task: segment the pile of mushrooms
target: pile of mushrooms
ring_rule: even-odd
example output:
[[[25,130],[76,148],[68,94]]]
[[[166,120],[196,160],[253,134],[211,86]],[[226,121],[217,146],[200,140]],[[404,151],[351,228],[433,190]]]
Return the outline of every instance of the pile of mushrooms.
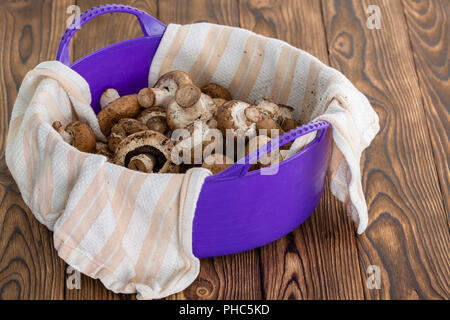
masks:
[[[97,139],[93,131],[87,124],[77,121],[70,123],[65,127],[58,121],[53,122],[53,127],[65,141],[81,151],[103,155],[112,163],[146,173],[181,173],[195,166],[201,166],[210,170],[215,175],[231,166],[239,155],[233,155],[233,159],[224,154],[229,147],[236,148],[237,139],[245,139],[245,156],[269,142],[274,134],[281,134],[300,125],[293,119],[293,110],[290,106],[280,105],[265,99],[260,100],[256,104],[232,99],[231,95],[225,88],[212,83],[200,88],[196,86],[187,73],[175,70],[163,75],[153,88],[144,88],[137,94],[122,96],[114,89],[107,89],[102,95],[100,101],[101,110],[97,115],[99,126],[103,134],[107,138],[106,142]],[[271,153],[251,166],[251,171],[283,160],[286,156],[287,150],[282,148]],[[184,157],[182,163],[176,163],[172,160],[174,152],[183,154],[189,150],[188,162]],[[179,129],[186,129],[192,136],[176,140],[173,134]],[[213,135],[214,130],[222,134],[223,139]],[[204,156],[203,151],[209,148],[209,156]],[[266,161],[269,156],[273,161]],[[216,150],[225,150],[220,153]]]

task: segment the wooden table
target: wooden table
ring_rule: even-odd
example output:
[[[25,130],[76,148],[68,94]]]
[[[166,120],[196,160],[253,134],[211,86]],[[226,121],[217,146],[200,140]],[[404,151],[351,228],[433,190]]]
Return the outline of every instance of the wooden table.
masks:
[[[449,198],[449,133],[450,81],[449,33],[450,2],[446,0],[255,0],[227,1],[213,0],[137,0],[133,1],[119,1],[145,10],[165,23],[190,23],[204,21],[246,28],[267,36],[278,38],[307,51],[343,73],[367,96],[380,117],[381,130],[361,160],[362,182],[369,209],[370,224],[364,235],[358,237],[343,205],[332,196],[327,187],[318,208],[304,224],[282,239],[258,249],[239,254],[202,260],[200,276],[187,290],[168,298],[186,299],[450,299],[450,245],[448,212]],[[73,0],[58,0],[0,1],[0,129],[0,299],[134,299],[134,296],[113,294],[105,289],[100,282],[82,276],[80,290],[72,290],[66,287],[66,265],[57,255],[52,243],[52,234],[35,219],[25,204],[5,164],[4,155],[9,117],[22,80],[26,72],[42,61],[54,59],[60,38],[66,27],[68,5],[76,4],[83,11],[93,6],[111,1]],[[140,27],[133,16],[116,14],[100,17],[88,23],[73,39],[72,56],[77,59],[106,45],[140,35]],[[380,289],[373,286],[374,273],[379,270]]]

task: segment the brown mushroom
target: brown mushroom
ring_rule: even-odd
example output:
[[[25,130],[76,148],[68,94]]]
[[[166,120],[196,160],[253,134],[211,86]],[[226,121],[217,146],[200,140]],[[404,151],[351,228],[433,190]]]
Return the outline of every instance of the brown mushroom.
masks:
[[[237,138],[252,137],[256,135],[256,123],[261,120],[261,114],[256,107],[246,102],[236,100],[232,100],[223,104],[217,113],[217,125],[224,135],[230,130],[231,134]]]
[[[96,147],[96,138],[94,133],[90,126],[86,124],[79,121],[74,121],[66,126],[65,131],[70,134],[73,140],[73,146],[79,150],[83,152],[93,152]]]
[[[300,125],[300,124],[295,121],[296,120],[290,119],[285,119],[281,124],[281,128],[286,132],[291,130],[294,129]]]
[[[263,113],[265,114],[280,125],[284,120],[289,119],[293,120],[293,108],[285,105],[279,104],[277,104],[269,100],[265,99],[261,99],[257,104],[257,108]]]
[[[142,131],[148,130],[148,127],[144,124],[136,119],[128,118],[124,118],[120,120],[119,119],[118,125],[122,127],[127,135],[133,134],[137,132]]]
[[[106,90],[105,90],[101,96],[100,101],[99,103],[102,109],[106,107],[107,105],[120,98],[120,96],[117,90],[111,88]]]
[[[285,132],[282,129],[278,124],[278,123],[273,120],[268,116],[265,114],[261,114],[260,120],[256,123],[256,130],[257,128],[259,134],[263,134],[267,135],[271,138],[273,138],[273,136],[278,136]],[[265,130],[266,131],[261,131],[261,130]]]
[[[116,123],[123,118],[133,118],[137,116],[142,110],[137,100],[137,94],[124,96],[116,100],[109,104],[99,112],[97,116],[100,128],[102,132],[105,136],[109,136],[112,126]]]
[[[73,141],[73,139],[71,135],[68,132],[64,131],[63,127],[60,121],[54,121],[52,125],[53,128],[60,134],[64,141],[71,145],[72,145]]]
[[[145,108],[156,107],[167,107],[168,104],[172,97],[168,90],[161,88],[144,88],[139,91],[138,96],[138,101],[141,106]]]
[[[159,132],[163,134],[167,133],[168,129],[167,123],[166,110],[160,107],[151,107],[146,109],[138,116],[137,120],[144,124],[151,130]]]
[[[227,101],[232,100],[232,97],[229,91],[223,87],[219,85],[213,83],[209,83],[211,84],[206,85],[201,88],[201,91],[209,96],[214,99],[219,98]]]
[[[206,122],[197,121],[185,128],[189,132],[189,136],[177,142],[175,146],[175,151],[183,157],[183,162],[186,164],[201,164],[203,157],[215,153],[216,150],[223,151],[223,137],[218,129],[209,127]]]
[[[96,144],[95,153],[99,155],[103,155],[103,156],[107,157],[108,161],[112,162],[113,158],[113,154],[110,150],[107,144],[103,142],[99,141],[97,141]]]
[[[294,120],[294,108],[290,106],[283,104],[278,104],[279,108],[280,108],[279,115],[279,122],[283,122],[285,120],[289,119]]]
[[[214,117],[214,116],[217,111],[217,107],[212,98],[205,94],[201,94],[197,102],[190,106],[186,106],[180,105],[177,99],[172,99],[168,106],[167,111],[167,123],[170,129],[175,130],[181,128],[185,128],[196,121],[196,120],[207,121]]]
[[[115,163],[126,167],[130,167],[130,163],[132,159],[138,161],[135,157],[142,154],[150,157],[150,159],[153,165],[152,172],[167,173],[175,173],[179,172],[179,166],[175,165],[171,160],[171,153],[174,146],[172,142],[166,137],[160,133],[150,130],[141,131],[131,135],[122,140],[117,147],[114,158]],[[143,168],[148,169],[146,163],[142,166],[133,161],[131,168],[135,170],[139,170]],[[142,157],[138,159],[142,162]]]
[[[216,153],[207,157],[204,161],[202,167],[208,169],[214,174],[216,174],[221,172],[229,168],[233,164],[233,160],[228,157],[225,155],[217,153]]]
[[[114,153],[119,143],[127,136],[123,127],[118,124],[115,124],[112,128],[107,140],[110,151]]]
[[[170,97],[175,97],[177,104],[183,107],[189,107],[197,103],[201,96],[201,91],[192,81],[188,74],[182,71],[176,70],[169,72],[160,77],[155,86],[155,88],[161,88],[167,90]]]
[[[289,150],[281,150],[280,148],[280,152],[279,150],[281,159],[283,161],[287,159],[289,154]]]
[[[142,172],[149,173],[153,172],[154,168],[155,168],[156,160],[154,156],[150,154],[138,154],[130,159],[128,166],[129,169]]]
[[[140,131],[148,130],[148,127],[139,121],[135,119],[127,118],[123,118],[111,128],[111,132],[108,138],[108,143],[109,149],[113,152],[115,152],[118,145],[125,137]]]
[[[257,163],[252,164],[249,170],[256,170],[264,167],[268,167],[275,164],[280,162],[281,158],[279,149],[270,151],[272,152],[265,155],[257,160]],[[267,136],[263,135],[259,135],[251,139],[246,146],[246,155],[250,154],[268,144],[272,140]]]
[[[216,118],[212,118],[208,120],[207,119],[206,123],[209,128],[217,128],[217,120]]]
[[[216,104],[217,108],[220,108],[223,104],[227,102],[227,100],[220,98],[213,98],[214,103]]]

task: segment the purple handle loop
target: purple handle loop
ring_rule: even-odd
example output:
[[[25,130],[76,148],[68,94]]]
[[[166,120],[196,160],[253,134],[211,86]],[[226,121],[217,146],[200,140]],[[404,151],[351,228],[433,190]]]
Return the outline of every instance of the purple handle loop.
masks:
[[[108,4],[94,7],[82,13],[79,18],[75,19],[67,29],[63,35],[58,48],[56,59],[66,65],[70,65],[69,44],[71,39],[78,29],[79,29],[86,23],[96,17],[104,14],[117,12],[134,14],[137,17],[141,26],[144,36],[149,37],[155,35],[161,35],[164,33],[166,26],[155,18],[143,11],[126,5],[111,4]]]
[[[329,123],[325,121],[318,121],[316,122],[311,122],[291,130],[287,132],[280,136],[278,140],[271,140],[267,145],[263,146],[246,156],[243,162],[243,167],[240,176],[245,176],[249,170],[252,164],[256,163],[258,159],[259,159],[270,153],[272,149],[275,150],[283,146],[284,145],[293,141],[300,137],[312,132],[325,129],[329,127]]]

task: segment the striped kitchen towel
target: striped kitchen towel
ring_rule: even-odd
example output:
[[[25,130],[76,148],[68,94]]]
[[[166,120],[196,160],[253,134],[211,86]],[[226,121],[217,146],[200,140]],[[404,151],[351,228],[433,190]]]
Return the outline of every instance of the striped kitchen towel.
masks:
[[[361,185],[360,162],[362,152],[371,142],[379,130],[378,117],[365,96],[354,87],[348,79],[336,70],[325,65],[309,54],[282,41],[265,37],[243,29],[204,23],[188,25],[169,24],[151,65],[148,84],[153,85],[162,74],[175,69],[187,72],[199,87],[211,82],[227,87],[234,98],[254,102],[261,98],[267,98],[276,102],[294,107],[296,119],[304,123],[316,120],[327,120],[332,126],[333,145],[329,167],[330,187],[333,194],[340,200],[346,203],[349,212],[356,224],[358,233],[362,233],[368,224],[367,207]],[[300,138],[292,145],[291,154],[313,139],[315,132],[307,136]]]
[[[126,293],[138,293],[138,298],[145,299],[160,298],[182,290],[195,280],[199,271],[199,262],[192,252],[192,226],[196,203],[204,179],[211,174],[208,170],[200,168],[191,169],[187,174],[146,174],[133,171],[107,162],[105,156],[83,153],[63,141],[61,137],[52,127],[53,121],[61,121],[63,125],[78,119],[90,125],[99,139],[104,139],[95,115],[90,106],[91,100],[89,86],[83,78],[71,69],[58,62],[43,62],[25,76],[12,112],[6,148],[6,162],[21,192],[22,197],[38,220],[53,231],[54,243],[59,256],[76,269],[91,277],[100,279],[107,288],[115,292]]]

